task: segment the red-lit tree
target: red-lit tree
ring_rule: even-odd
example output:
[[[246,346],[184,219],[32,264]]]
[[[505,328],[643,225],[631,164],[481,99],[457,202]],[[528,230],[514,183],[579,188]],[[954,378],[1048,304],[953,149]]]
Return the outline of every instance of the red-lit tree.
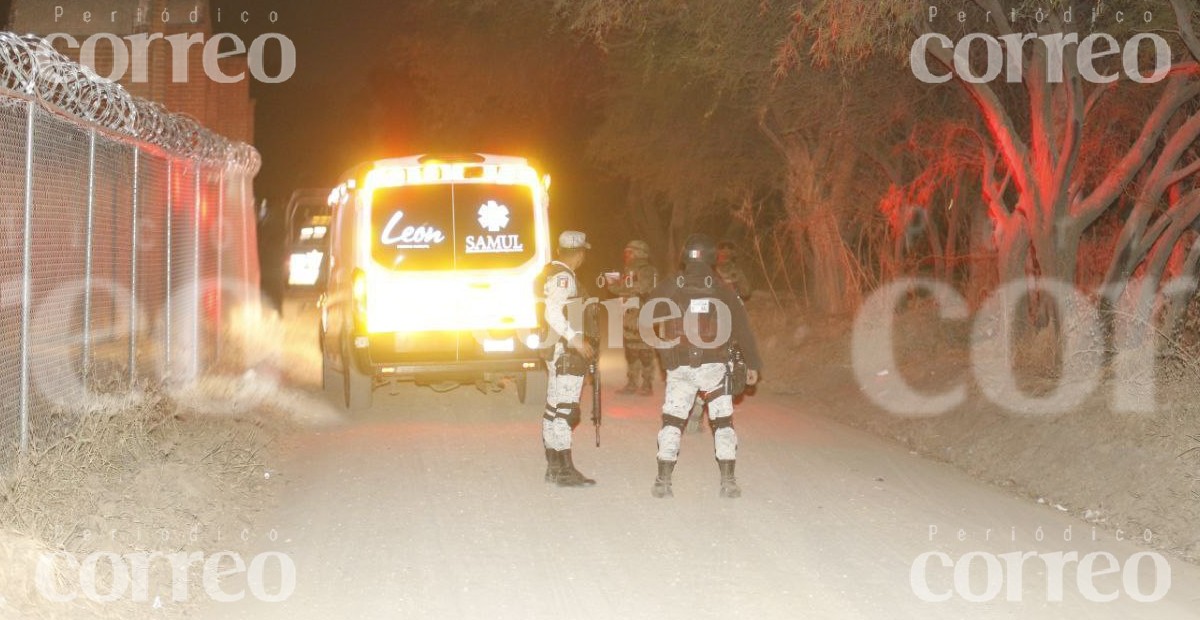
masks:
[[[1104,10],[1093,15],[1094,3],[1025,2],[1004,6],[997,0],[966,0],[941,8],[941,18],[931,18],[927,3],[895,0],[867,3],[848,0],[822,0],[796,4],[795,26],[784,48],[810,51],[819,62],[853,64],[881,54],[895,58],[908,57],[913,40],[924,34],[982,32],[997,37],[1070,33],[1081,38],[1095,31],[1107,31],[1124,40],[1138,32],[1174,32],[1170,72],[1159,84],[1136,84],[1122,71],[1120,54],[1097,62],[1098,74],[1119,74],[1113,83],[1095,84],[1086,80],[1071,46],[1062,57],[1062,80],[1051,71],[1052,47],[1033,41],[1022,45],[1020,54],[1007,60],[1020,69],[1020,82],[963,80],[963,70],[984,74],[978,53],[956,61],[953,52],[937,44],[926,47],[928,56],[952,72],[974,107],[986,132],[979,144],[982,198],[993,227],[1001,279],[1010,280],[1028,275],[1075,282],[1081,236],[1102,217],[1115,214],[1122,223],[1105,279],[1104,295],[1114,299],[1128,293],[1128,284],[1135,275],[1145,284],[1134,291],[1144,313],[1149,308],[1181,240],[1200,214],[1200,191],[1194,182],[1200,166],[1191,148],[1200,134],[1198,65],[1200,46],[1192,29],[1196,11],[1186,0],[1105,3]],[[1192,250],[1176,268],[1194,272],[1200,251]],[[1118,23],[1116,11],[1123,9],[1139,18]],[[1113,127],[1112,119],[1133,120],[1133,127]]]

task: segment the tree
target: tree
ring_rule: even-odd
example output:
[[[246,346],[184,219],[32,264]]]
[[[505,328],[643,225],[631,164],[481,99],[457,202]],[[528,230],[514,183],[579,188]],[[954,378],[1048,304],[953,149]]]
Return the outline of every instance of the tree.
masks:
[[[1184,0],[1106,3],[1098,9],[1097,22],[1074,17],[1093,15],[1091,2],[1024,2],[1005,8],[996,0],[963,0],[940,21],[929,18],[925,4],[900,0],[865,3],[837,0],[797,3],[797,23],[786,46],[808,45],[820,62],[853,64],[878,55],[904,57],[914,37],[960,31],[986,32],[1013,41],[1027,33],[1040,38],[1022,46],[1008,69],[1019,69],[1020,81],[1014,84],[963,79],[964,69],[981,76],[986,58],[979,54],[957,55],[939,44],[926,47],[929,57],[955,73],[954,80],[968,96],[987,132],[980,144],[982,196],[994,230],[1002,281],[1027,275],[1075,282],[1080,237],[1126,195],[1132,197],[1108,272],[1104,293],[1113,299],[1126,294],[1130,277],[1139,272],[1145,285],[1136,290],[1141,316],[1146,316],[1179,240],[1200,214],[1200,192],[1194,182],[1200,166],[1190,149],[1200,135],[1200,115],[1196,111],[1200,89],[1196,62],[1200,49],[1193,31],[1194,10]],[[1178,32],[1171,42],[1170,68],[1161,84],[1141,85],[1122,72],[1121,55],[1109,56],[1096,63],[1102,75],[1119,74],[1115,82],[1095,84],[1086,79],[1071,45],[1061,59],[1062,79],[1053,71],[1056,46],[1066,36],[1082,37],[1105,29],[1127,41],[1142,32]],[[1119,96],[1147,102],[1135,135],[1103,145],[1118,154],[1107,169],[1092,166],[1084,148],[1112,128],[1100,114],[1103,98]],[[1116,22],[1117,10],[1129,15],[1147,15],[1151,20]],[[1183,267],[1194,272],[1200,252],[1190,252]],[[915,53],[912,60],[923,63],[927,58]],[[966,26],[954,18],[962,10]]]
[[[782,53],[779,44],[792,28],[790,3],[764,2],[744,11],[732,11],[720,3],[688,3],[667,1],[595,0],[583,3],[559,3],[575,30],[591,36],[610,51],[607,65],[615,88],[606,101],[607,119],[596,144],[601,158],[630,162],[624,174],[647,193],[666,196],[671,205],[672,235],[681,233],[676,224],[720,212],[728,220],[730,211],[746,195],[776,195],[788,237],[801,260],[809,297],[817,307],[832,313],[853,309],[869,275],[857,247],[864,227],[855,221],[876,202],[888,183],[876,164],[894,140],[902,140],[913,114],[903,88],[896,87],[899,70],[881,65],[857,73],[815,70],[804,53]]]

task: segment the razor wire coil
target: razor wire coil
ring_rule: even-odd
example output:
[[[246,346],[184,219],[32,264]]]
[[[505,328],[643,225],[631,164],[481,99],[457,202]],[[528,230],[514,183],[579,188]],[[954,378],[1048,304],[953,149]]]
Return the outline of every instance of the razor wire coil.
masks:
[[[256,174],[262,164],[258,151],[248,144],[233,141],[207,129],[194,119],[184,114],[170,112],[160,104],[133,96],[119,84],[98,75],[90,68],[70,60],[42,38],[32,35],[21,36],[11,32],[0,32],[0,89],[31,97],[67,115],[99,126],[121,135],[162,148],[180,157],[199,160]]]

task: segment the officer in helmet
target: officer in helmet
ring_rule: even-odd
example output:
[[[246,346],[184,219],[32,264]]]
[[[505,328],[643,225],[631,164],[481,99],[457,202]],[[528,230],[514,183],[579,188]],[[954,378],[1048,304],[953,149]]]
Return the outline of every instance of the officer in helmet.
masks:
[[[682,272],[666,279],[652,292],[649,302],[653,307],[642,313],[641,327],[644,334],[657,329],[656,347],[667,376],[657,454],[658,472],[652,491],[653,497],[672,497],[672,474],[679,455],[682,430],[686,424],[694,399],[699,394],[706,404],[714,440],[714,450],[720,473],[720,497],[738,498],[742,492],[735,478],[737,438],[733,423],[733,354],[730,344],[733,339],[739,344],[748,369],[745,378],[746,385],[756,384],[762,364],[745,309],[737,295],[721,282],[715,271],[716,245],[708,235],[694,234],[685,241]]]
[[[744,271],[738,263],[738,250],[734,243],[730,241],[724,240],[717,243],[715,272],[719,280],[733,291],[743,300],[748,299],[753,291],[753,286]],[[698,398],[693,408],[693,413],[689,421],[688,430],[701,431],[701,418],[705,404]]]
[[[621,298],[625,310],[622,318],[623,334],[623,346],[627,367],[627,385],[617,392],[624,394],[652,395],[655,371],[654,352],[650,345],[641,338],[638,331],[638,309],[657,284],[658,271],[649,261],[650,247],[645,241],[633,240],[628,243],[624,250],[624,270],[607,284],[608,290]],[[625,306],[629,300],[635,301],[629,306]]]

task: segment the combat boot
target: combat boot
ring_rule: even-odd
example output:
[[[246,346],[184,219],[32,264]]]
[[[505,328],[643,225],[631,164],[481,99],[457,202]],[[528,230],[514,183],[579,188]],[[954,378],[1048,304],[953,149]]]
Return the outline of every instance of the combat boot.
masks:
[[[595,480],[588,478],[576,469],[573,463],[571,449],[556,452],[560,467],[555,478],[557,485],[563,487],[591,486],[595,484]]]
[[[672,484],[672,475],[676,462],[659,460],[658,462],[658,474],[652,489],[652,495],[657,498],[666,498],[673,497]]]
[[[545,450],[547,465],[544,480],[548,483],[556,482],[561,468],[561,462],[556,451],[547,447]]]
[[[720,496],[724,498],[737,498],[741,496],[741,490],[735,478],[735,460],[718,460],[721,479]]]
[[[645,381],[642,385],[638,390],[638,394],[642,396],[649,396],[653,395],[653,389],[650,381]]]
[[[626,385],[622,388],[617,391],[618,394],[626,395],[630,395],[636,393],[638,389],[634,378],[630,377],[627,381]]]

